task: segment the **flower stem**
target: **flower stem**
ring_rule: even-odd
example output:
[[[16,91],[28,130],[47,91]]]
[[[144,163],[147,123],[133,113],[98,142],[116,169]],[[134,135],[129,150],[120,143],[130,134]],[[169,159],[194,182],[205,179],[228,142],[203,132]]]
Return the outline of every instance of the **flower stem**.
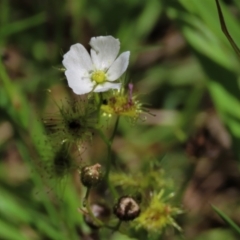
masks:
[[[115,136],[117,128],[119,123],[120,117],[118,116],[115,123],[111,138],[110,139],[111,143],[112,142]]]
[[[113,130],[112,134],[109,140],[108,151],[107,149],[108,153],[107,161],[106,172],[105,177],[108,183],[109,179],[109,173],[111,168],[112,162],[112,143],[115,136],[119,121],[119,117],[117,117]]]
[[[101,112],[102,98],[103,98],[102,93],[97,93],[99,94],[95,93],[94,95],[95,101],[97,105],[97,111],[98,119],[100,119]]]
[[[104,226],[104,223],[96,217],[95,216],[93,213],[91,208],[90,205],[88,198],[90,193],[90,189],[92,188],[87,188],[87,189],[83,202],[83,206],[86,207],[87,211],[91,218],[92,218],[93,222],[95,222],[97,226],[101,227]]]
[[[99,129],[98,128],[98,132],[100,136],[106,145],[111,147],[111,141],[110,143],[109,139],[107,139],[107,138],[103,132]]]
[[[111,168],[112,162],[112,146],[113,140],[115,136],[119,121],[119,119],[121,118],[117,117],[113,130],[112,134],[109,140],[108,148],[107,151],[108,151],[107,162],[105,177],[105,178],[109,184],[109,173]]]
[[[116,231],[118,231],[122,223],[122,221],[120,219],[117,224],[114,228],[113,230]]]
[[[104,177],[108,185],[111,192],[115,198],[116,198],[118,194],[117,193],[113,186],[110,182],[109,179],[109,175],[112,163],[112,143],[116,133],[120,118],[118,116],[114,125],[113,131],[110,138],[108,140],[107,138],[103,132],[99,129],[98,131],[102,140],[106,143],[107,147],[107,157],[106,170],[105,175]]]
[[[86,207],[86,206],[90,192],[91,187],[90,189],[90,187],[88,188],[87,189],[85,196],[83,200],[83,206]]]

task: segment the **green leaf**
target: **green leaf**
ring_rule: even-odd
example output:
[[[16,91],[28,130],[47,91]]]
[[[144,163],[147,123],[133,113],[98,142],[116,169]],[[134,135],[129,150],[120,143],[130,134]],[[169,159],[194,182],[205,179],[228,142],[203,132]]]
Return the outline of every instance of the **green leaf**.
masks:
[[[14,226],[7,223],[5,222],[7,221],[2,221],[0,218],[0,238],[3,239],[20,240],[28,240],[28,238],[24,236],[23,235],[19,230],[19,229]]]
[[[44,13],[40,13],[26,19],[21,20],[11,23],[6,24],[0,27],[0,39],[6,38],[7,36],[15,34],[23,31],[27,29],[32,28],[41,24],[45,22],[46,20],[46,14]]]

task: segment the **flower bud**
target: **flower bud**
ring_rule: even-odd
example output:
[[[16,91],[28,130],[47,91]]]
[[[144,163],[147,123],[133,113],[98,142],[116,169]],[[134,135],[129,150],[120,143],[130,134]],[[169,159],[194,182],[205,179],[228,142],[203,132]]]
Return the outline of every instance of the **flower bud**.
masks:
[[[113,211],[114,213],[119,219],[123,221],[127,221],[132,220],[139,216],[140,212],[140,208],[137,202],[132,197],[126,196],[124,196],[119,199],[117,204],[114,207]]]
[[[90,166],[86,166],[81,169],[81,181],[83,185],[87,187],[91,187],[97,185],[102,179],[101,165],[98,163],[95,164]]]

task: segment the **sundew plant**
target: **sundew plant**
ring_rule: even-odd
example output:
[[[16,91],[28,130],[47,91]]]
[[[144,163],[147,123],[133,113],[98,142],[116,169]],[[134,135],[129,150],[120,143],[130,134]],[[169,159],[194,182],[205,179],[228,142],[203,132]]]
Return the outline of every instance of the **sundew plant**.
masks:
[[[234,240],[240,237],[239,204],[240,190],[239,153],[240,135],[240,89],[239,85],[240,53],[240,4],[238,0],[227,1],[219,0],[187,0],[111,1],[106,0],[92,1],[25,1],[1,0],[0,6],[0,239],[7,240],[76,240],[80,239],[143,240],[179,240],[183,239],[202,240]]]

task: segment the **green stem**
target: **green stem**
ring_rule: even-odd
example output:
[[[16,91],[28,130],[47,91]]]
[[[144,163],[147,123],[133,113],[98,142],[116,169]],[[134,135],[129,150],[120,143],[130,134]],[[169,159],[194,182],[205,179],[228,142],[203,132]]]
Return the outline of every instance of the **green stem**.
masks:
[[[111,144],[115,136],[117,128],[119,123],[120,117],[118,116],[115,123],[111,138],[110,139]]]
[[[107,151],[108,151],[107,161],[106,172],[105,177],[107,181],[108,183],[109,181],[109,173],[111,168],[112,162],[112,146],[113,140],[115,136],[117,128],[119,123],[119,119],[121,118],[117,117],[113,130],[112,134],[109,140],[109,143]]]
[[[97,105],[97,111],[98,119],[100,119],[101,112],[102,98],[103,98],[102,93],[94,93],[94,97]]]
[[[111,147],[111,143],[107,138],[103,132],[99,129],[97,130],[100,136],[106,145],[109,146],[110,145]]]
[[[107,156],[107,160],[106,171],[105,176],[104,176],[108,185],[110,190],[115,198],[116,198],[118,194],[117,193],[115,189],[109,180],[109,174],[111,169],[112,163],[112,146],[113,140],[115,136],[117,128],[119,123],[119,119],[121,118],[117,117],[112,134],[109,140],[109,142],[107,152],[108,152]]]
[[[86,201],[86,208],[88,213],[94,222],[94,224],[95,222],[97,226],[102,227],[104,226],[104,223],[96,217],[95,216],[92,211],[90,206],[89,201]]]
[[[109,175],[112,163],[112,143],[116,133],[120,118],[121,117],[117,117],[113,130],[113,131],[110,138],[108,140],[107,138],[103,132],[99,129],[98,131],[100,136],[107,146],[107,157],[106,170],[105,175],[104,177],[112,194],[114,194],[113,195],[115,199],[118,195],[115,189],[111,183],[110,183],[109,179]]]
[[[90,192],[91,187],[90,189],[90,187],[88,188],[87,189],[85,196],[83,200],[83,207],[86,207],[86,203],[87,203]]]
[[[118,231],[122,223],[122,221],[120,219],[117,224],[114,228],[113,230],[116,231]]]
[[[87,188],[87,189],[83,202],[83,206],[86,207],[88,213],[92,219],[95,224],[100,227],[104,226],[104,223],[96,217],[95,216],[92,211],[88,198],[90,193],[90,189],[92,188]]]

